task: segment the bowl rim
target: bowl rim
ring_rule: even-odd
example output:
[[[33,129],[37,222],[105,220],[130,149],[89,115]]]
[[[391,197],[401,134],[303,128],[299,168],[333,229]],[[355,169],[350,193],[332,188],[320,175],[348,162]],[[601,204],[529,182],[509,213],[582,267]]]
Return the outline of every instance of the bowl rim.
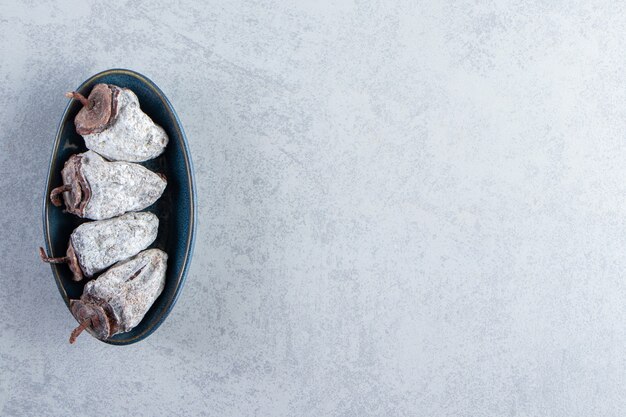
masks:
[[[186,280],[192,257],[195,242],[196,222],[196,191],[193,173],[193,166],[186,136],[181,122],[169,99],[155,83],[147,77],[133,70],[118,68],[114,68],[99,72],[81,83],[75,91],[81,91],[87,85],[104,76],[117,74],[129,76],[138,79],[158,96],[163,106],[175,121],[175,128],[178,133],[177,138],[182,149],[185,162],[185,169],[190,189],[189,231],[185,248],[185,259],[177,277],[176,289],[173,296],[169,299],[157,318],[145,329],[141,333],[125,339],[113,339],[99,340],[105,343],[118,346],[132,344],[144,339],[153,333],[163,322],[170,313],[179,297]],[[51,256],[55,256],[51,252],[52,247],[49,218],[50,202],[48,196],[52,186],[52,174],[57,171],[56,157],[61,141],[63,127],[68,121],[68,116],[72,103],[70,99],[64,110],[57,129],[48,167],[45,192],[43,198],[43,228],[46,251]],[[68,309],[70,300],[62,283],[58,270],[58,265],[50,264],[52,269],[56,284]]]

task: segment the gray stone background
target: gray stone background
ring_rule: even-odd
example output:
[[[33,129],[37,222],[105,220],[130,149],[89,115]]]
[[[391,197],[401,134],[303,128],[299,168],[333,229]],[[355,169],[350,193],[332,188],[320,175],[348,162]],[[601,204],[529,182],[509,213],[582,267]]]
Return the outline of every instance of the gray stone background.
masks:
[[[622,278],[626,265],[626,79],[626,10],[617,2],[472,2],[362,1],[242,2],[229,0],[156,2],[0,1],[0,283],[0,416],[134,415],[139,416],[618,416],[626,413],[626,286]],[[171,99],[186,128],[195,165],[199,220],[194,260],[181,298],[165,324],[147,340],[129,347],[112,347],[85,336],[73,347],[66,343],[74,322],[58,294],[49,267],[39,261],[36,249],[42,242],[41,209],[46,171],[56,127],[67,101],[62,94],[96,72],[113,67],[131,68],[151,77]]]

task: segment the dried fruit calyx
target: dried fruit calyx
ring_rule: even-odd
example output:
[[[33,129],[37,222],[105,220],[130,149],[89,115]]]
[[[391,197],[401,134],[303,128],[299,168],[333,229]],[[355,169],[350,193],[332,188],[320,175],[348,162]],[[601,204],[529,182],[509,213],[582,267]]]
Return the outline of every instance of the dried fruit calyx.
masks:
[[[42,247],[39,248],[40,254],[41,259],[45,262],[50,263],[67,263],[73,275],[73,279],[76,281],[82,280],[84,274],[82,269],[80,265],[74,249],[70,241],[65,257],[48,257],[45,251]]]
[[[85,223],[76,228],[71,235],[67,251],[67,256],[59,258],[53,258],[46,256],[44,249],[40,247],[40,256],[44,262],[53,263],[68,263],[75,281],[80,281],[85,276],[89,278],[113,264],[131,257],[148,247],[157,237],[159,220],[154,214],[143,212],[141,213],[130,213],[111,219]]]
[[[117,117],[117,106],[118,96],[121,90],[119,87],[107,84],[96,84],[87,98],[75,91],[66,93],[66,96],[80,101],[83,107],[78,113],[75,119],[76,130],[79,134],[83,135],[99,133],[105,130],[114,123]]]
[[[66,163],[62,171],[63,185],[53,189],[50,195],[51,202],[59,208],[62,204],[60,196],[63,196],[67,211],[82,217],[86,206],[90,199],[91,191],[89,184],[84,175],[82,167],[82,153],[76,155],[72,155]]]
[[[149,249],[128,260],[120,262],[96,279],[86,283],[80,300],[70,300],[70,309],[80,325],[72,332],[69,342],[73,344],[79,334],[86,329],[96,337],[100,339],[106,339],[116,334],[130,331],[140,322],[164,288],[167,263],[167,254],[160,249]]]

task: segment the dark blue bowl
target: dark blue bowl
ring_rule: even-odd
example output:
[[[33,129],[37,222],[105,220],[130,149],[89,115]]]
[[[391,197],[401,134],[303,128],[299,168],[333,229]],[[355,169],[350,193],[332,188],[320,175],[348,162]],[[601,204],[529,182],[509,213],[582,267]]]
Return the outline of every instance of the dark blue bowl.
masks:
[[[132,344],[146,338],[160,326],[172,309],[183,287],[192,256],[195,232],[195,190],[192,163],[184,131],[178,117],[171,104],[162,91],[151,80],[140,74],[126,69],[111,69],[92,76],[75,90],[86,96],[95,84],[106,83],[129,88],[137,95],[142,110],[167,131],[170,140],[165,152],[160,157],[142,164],[152,170],[166,175],[168,183],[162,198],[148,209],[160,218],[159,235],[152,246],[166,251],[169,256],[165,288],[139,325],[130,332],[116,335],[103,342],[116,345]],[[63,212],[63,208],[52,205],[48,197],[53,188],[62,184],[61,171],[68,158],[73,154],[86,151],[84,140],[75,131],[74,118],[81,107],[80,103],[71,100],[65,110],[58,129],[52,153],[44,197],[43,220],[46,249],[50,256],[65,256],[71,232],[85,220]],[[84,282],[74,282],[68,266],[52,264],[52,270],[60,293],[69,309],[69,300],[79,298],[83,290]]]

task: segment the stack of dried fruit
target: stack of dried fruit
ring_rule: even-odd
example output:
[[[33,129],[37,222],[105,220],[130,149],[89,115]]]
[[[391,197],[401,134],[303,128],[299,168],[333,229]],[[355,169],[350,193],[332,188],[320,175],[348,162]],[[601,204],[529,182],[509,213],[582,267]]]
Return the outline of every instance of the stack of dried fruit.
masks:
[[[70,156],[61,173],[64,184],[52,190],[50,197],[53,205],[62,206],[61,195],[67,212],[83,218],[95,221],[82,224],[72,232],[67,250],[67,257],[51,258],[40,248],[41,259],[49,263],[68,263],[75,282],[102,273],[96,278],[86,283],[80,300],[70,300],[71,311],[80,324],[69,337],[71,344],[85,328],[98,339],[106,339],[116,334],[130,331],[140,322],[164,288],[167,259],[167,254],[159,249],[147,249],[157,238],[159,220],[154,214],[140,211],[151,205],[160,198],[167,184],[165,177],[138,164],[161,155],[168,143],[168,134],[141,110],[136,95],[129,89],[107,84],[96,84],[87,98],[76,92],[67,93],[68,97],[80,101],[83,106],[75,118],[76,131],[82,136],[89,151]]]

